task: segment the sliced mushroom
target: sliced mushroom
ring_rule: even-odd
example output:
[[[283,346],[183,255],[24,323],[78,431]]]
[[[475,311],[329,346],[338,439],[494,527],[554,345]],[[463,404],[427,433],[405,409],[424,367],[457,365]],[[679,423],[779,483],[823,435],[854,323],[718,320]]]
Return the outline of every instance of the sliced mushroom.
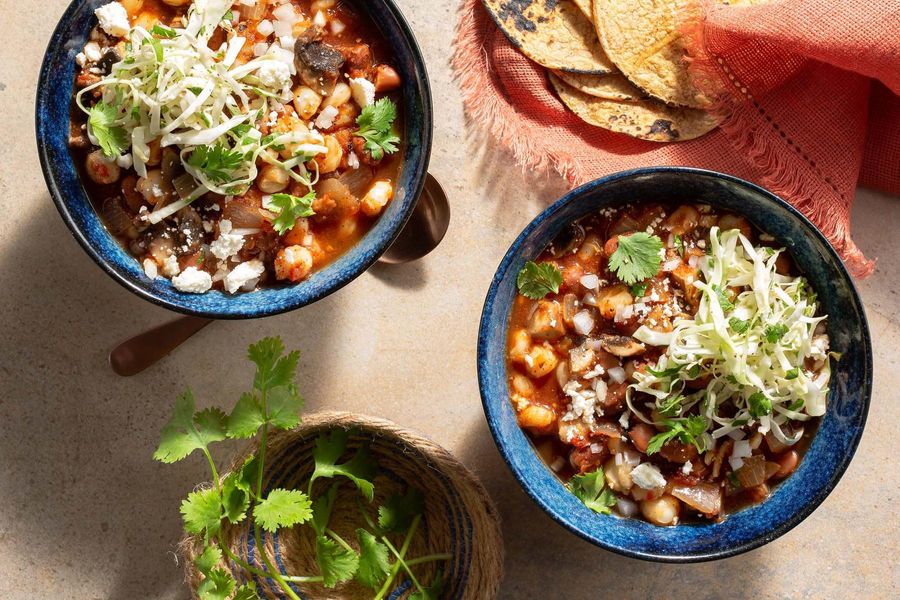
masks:
[[[641,354],[645,352],[646,348],[643,344],[628,336],[615,335],[611,334],[599,334],[600,346],[609,353],[619,357],[627,357]]]
[[[317,27],[311,27],[298,38],[295,44],[295,61],[299,75],[304,84],[324,95],[330,94],[334,87],[340,75],[340,70],[345,61],[344,55],[332,46],[322,41],[323,31]]]
[[[551,255],[557,258],[576,252],[583,242],[586,234],[584,228],[579,223],[575,222],[566,227],[557,237],[554,241],[551,247]]]

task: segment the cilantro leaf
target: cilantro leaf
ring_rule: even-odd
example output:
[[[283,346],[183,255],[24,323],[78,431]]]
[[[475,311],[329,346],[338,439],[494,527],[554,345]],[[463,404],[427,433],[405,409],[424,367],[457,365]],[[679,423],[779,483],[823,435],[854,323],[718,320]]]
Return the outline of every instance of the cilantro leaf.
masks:
[[[241,521],[246,517],[250,502],[250,495],[248,490],[244,488],[244,483],[239,480],[240,476],[240,472],[233,472],[226,477],[222,482],[222,493],[221,502],[225,517],[232,523],[237,523]]]
[[[770,399],[760,392],[756,392],[748,398],[748,409],[750,414],[754,417],[758,418],[772,413],[772,404]]]
[[[657,400],[656,404],[658,412],[665,417],[673,417],[677,415],[681,408],[681,403],[684,397],[680,395],[676,395],[665,398],[661,401]]]
[[[597,470],[592,472],[574,476],[570,479],[567,488],[590,509],[601,514],[610,514],[612,506],[617,502],[614,494],[609,488],[605,488],[605,478],[602,470]]]
[[[221,549],[217,546],[211,545],[206,547],[202,553],[194,560],[194,564],[200,573],[207,576],[212,570],[222,559],[223,555]]]
[[[294,196],[290,194],[282,193],[273,194],[268,204],[271,207],[278,208],[278,216],[272,222],[272,226],[279,234],[283,234],[292,229],[298,218],[313,216],[315,213],[312,208],[312,204],[316,198],[315,191],[311,191],[303,197]]]
[[[274,388],[269,392],[268,401],[269,423],[274,427],[287,430],[295,427],[300,423],[301,419],[299,413],[302,409],[304,404],[304,400],[298,393],[293,385]]]
[[[176,37],[176,33],[174,29],[165,26],[160,24],[156,24],[151,28],[151,33],[162,38],[169,39]]]
[[[275,387],[293,385],[295,372],[299,361],[299,352],[294,351],[285,356],[283,343],[277,336],[262,339],[248,348],[248,358],[257,365],[257,371],[254,380],[254,388],[261,391],[267,391]]]
[[[670,428],[668,430],[654,435],[650,440],[647,447],[646,454],[649,455],[659,452],[663,445],[667,442],[677,437],[683,444],[692,444],[701,452],[705,451],[699,438],[706,431],[707,425],[706,420],[701,416],[697,415],[693,415],[681,420],[664,420],[663,424]]]
[[[782,339],[785,334],[789,331],[789,327],[784,324],[777,324],[766,326],[764,334],[767,342],[772,343],[776,343]]]
[[[627,284],[633,284],[654,276],[658,273],[661,263],[660,251],[663,247],[662,240],[657,236],[648,234],[644,232],[637,232],[630,235],[618,236],[618,246],[609,259],[609,268],[614,272],[620,280]]]
[[[379,515],[378,524],[383,530],[389,532],[405,532],[410,526],[415,516],[422,514],[424,510],[424,496],[420,491],[414,488],[409,488],[405,495],[392,495],[378,510]]]
[[[664,444],[678,435],[678,432],[675,428],[659,433],[651,437],[646,449],[646,453],[648,456],[659,452]]]
[[[318,496],[312,505],[313,514],[311,524],[318,535],[324,535],[326,529],[327,529],[339,485],[338,483],[334,483],[329,488],[326,493]]]
[[[323,433],[317,438],[313,454],[315,469],[310,480],[310,489],[315,480],[320,477],[327,477],[344,476],[354,482],[361,493],[371,502],[374,496],[374,486],[372,482],[378,467],[370,455],[367,447],[360,448],[349,461],[340,465],[336,464],[341,455],[346,451],[349,434],[346,430],[336,429],[328,433]]]
[[[227,434],[229,438],[244,439],[253,437],[258,431],[265,421],[262,404],[253,394],[247,393],[242,394],[228,418],[227,423]]]
[[[356,553],[342,547],[332,540],[320,534],[316,539],[316,559],[320,572],[324,579],[323,584],[326,588],[333,588],[339,583],[348,581],[354,577],[359,565],[359,557]]]
[[[528,260],[517,276],[517,288],[522,295],[534,300],[541,299],[549,293],[557,293],[563,280],[561,272],[555,265],[548,263],[536,263]]]
[[[735,333],[739,334],[743,334],[749,329],[750,323],[749,321],[740,319],[736,317],[731,317],[729,320],[729,324],[731,328]]]
[[[723,313],[730,311],[734,309],[734,305],[729,298],[726,292],[714,283],[711,287],[716,296]]]
[[[353,135],[361,137],[365,140],[364,150],[368,150],[374,160],[380,160],[386,154],[396,153],[400,138],[393,133],[392,127],[397,115],[396,105],[388,98],[383,98],[363,108],[357,120],[358,129]]]
[[[99,101],[89,111],[88,121],[90,132],[96,139],[105,156],[109,158],[115,158],[123,154],[129,146],[128,133],[123,127],[116,125],[118,118],[118,110],[114,106]]]
[[[312,516],[311,503],[306,494],[298,490],[287,490],[279,488],[271,491],[254,509],[254,519],[262,528],[269,532],[273,532],[282,527],[288,527],[308,521]]]
[[[795,368],[797,367],[791,369],[786,372],[785,379],[790,380],[797,379],[799,376],[800,372],[799,368]]]
[[[645,281],[634,284],[631,286],[630,291],[631,295],[635,298],[641,298],[645,296],[649,284]]]
[[[675,247],[681,257],[684,257],[685,253],[685,245],[682,236],[677,233],[674,237],[674,241]]]
[[[209,534],[214,534],[219,531],[222,515],[222,503],[218,492],[214,487],[189,493],[186,499],[181,503],[180,511],[183,517],[185,531],[190,534],[199,534],[205,531]]]
[[[197,593],[200,600],[227,600],[231,595],[236,585],[235,581],[229,572],[223,569],[219,568],[211,570],[200,583],[197,589]]]
[[[162,430],[160,444],[153,456],[156,460],[165,463],[173,463],[183,459],[195,450],[207,448],[210,443],[223,440],[226,436],[226,417],[219,409],[211,408],[194,414],[195,401],[191,391],[187,390],[177,400],[173,415]]]
[[[387,546],[379,541],[374,535],[364,529],[357,529],[356,533],[359,541],[360,552],[358,569],[355,576],[356,580],[369,588],[376,589],[382,584],[389,574],[390,566]]]
[[[218,183],[226,183],[234,179],[234,171],[243,163],[243,157],[241,151],[233,150],[221,143],[214,146],[197,146],[187,158],[187,164],[206,175],[212,181]]]
[[[652,375],[659,378],[672,377],[677,374],[682,370],[683,366],[678,365],[661,370],[656,370],[649,366],[647,367],[647,371]]]
[[[425,588],[410,595],[409,600],[438,600],[443,590],[443,583],[444,583],[442,571],[439,569],[436,574],[432,584]]]
[[[237,589],[232,600],[260,600],[260,599],[257,593],[255,583],[251,582],[250,583],[243,585]]]

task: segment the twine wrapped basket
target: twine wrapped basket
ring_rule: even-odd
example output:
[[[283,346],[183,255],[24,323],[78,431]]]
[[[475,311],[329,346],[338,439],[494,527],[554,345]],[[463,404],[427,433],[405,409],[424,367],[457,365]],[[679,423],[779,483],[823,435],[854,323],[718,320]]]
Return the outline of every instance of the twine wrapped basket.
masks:
[[[418,488],[425,496],[425,512],[410,549],[409,557],[448,552],[453,558],[414,567],[419,581],[431,581],[440,568],[444,578],[443,598],[458,600],[484,600],[495,598],[502,578],[503,549],[499,513],[474,475],[447,451],[427,438],[384,419],[341,412],[324,412],[306,416],[295,430],[271,433],[267,449],[264,489],[303,489],[314,468],[312,449],[319,434],[341,427],[352,432],[347,449],[354,451],[366,443],[379,466],[379,473],[375,480],[375,506],[410,487]],[[301,525],[272,534],[263,532],[261,543],[273,563],[285,574],[317,574],[314,549],[315,539],[311,526]],[[358,494],[352,485],[341,485],[329,526],[346,540],[355,540],[355,529],[363,525],[357,506]],[[313,583],[291,584],[299,596],[313,600],[359,600],[371,598],[373,591],[355,582],[350,582],[331,589]],[[224,538],[234,554],[257,568],[266,569],[247,521],[224,529]],[[261,598],[284,598],[274,581],[247,573],[230,561],[223,564],[240,584],[252,577]],[[191,535],[182,542],[188,582],[195,591],[202,577],[194,567],[193,559],[202,546],[201,540]],[[416,589],[406,577],[398,578],[388,598],[395,600],[407,599]],[[232,463],[232,469],[238,468],[249,454],[258,451],[254,444]]]

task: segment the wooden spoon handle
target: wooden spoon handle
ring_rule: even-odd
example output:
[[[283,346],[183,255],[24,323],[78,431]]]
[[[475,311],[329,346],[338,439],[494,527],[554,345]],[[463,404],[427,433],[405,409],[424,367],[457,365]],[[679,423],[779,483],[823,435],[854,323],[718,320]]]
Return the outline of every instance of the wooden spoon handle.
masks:
[[[125,341],[112,350],[109,356],[110,365],[114,372],[121,376],[131,376],[139,373],[160,360],[200,330],[212,322],[212,320],[193,316],[186,316],[148,330]]]

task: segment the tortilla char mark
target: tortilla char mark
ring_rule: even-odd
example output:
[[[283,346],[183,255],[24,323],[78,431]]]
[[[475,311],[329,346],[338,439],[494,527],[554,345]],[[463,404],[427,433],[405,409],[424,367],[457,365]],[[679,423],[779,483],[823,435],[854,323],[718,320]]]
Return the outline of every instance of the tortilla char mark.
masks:
[[[500,20],[505,21],[511,20],[513,24],[518,30],[533,33],[538,29],[533,16],[534,11],[530,10],[534,4],[540,4],[540,0],[509,0],[501,4],[497,15]],[[559,0],[543,0],[544,12],[550,12],[557,8]],[[542,23],[547,21],[546,16],[539,16],[536,20]]]
[[[675,140],[679,138],[679,132],[675,129],[673,129],[671,121],[663,119],[657,119],[651,126],[649,132],[652,134],[661,134],[672,140]]]

